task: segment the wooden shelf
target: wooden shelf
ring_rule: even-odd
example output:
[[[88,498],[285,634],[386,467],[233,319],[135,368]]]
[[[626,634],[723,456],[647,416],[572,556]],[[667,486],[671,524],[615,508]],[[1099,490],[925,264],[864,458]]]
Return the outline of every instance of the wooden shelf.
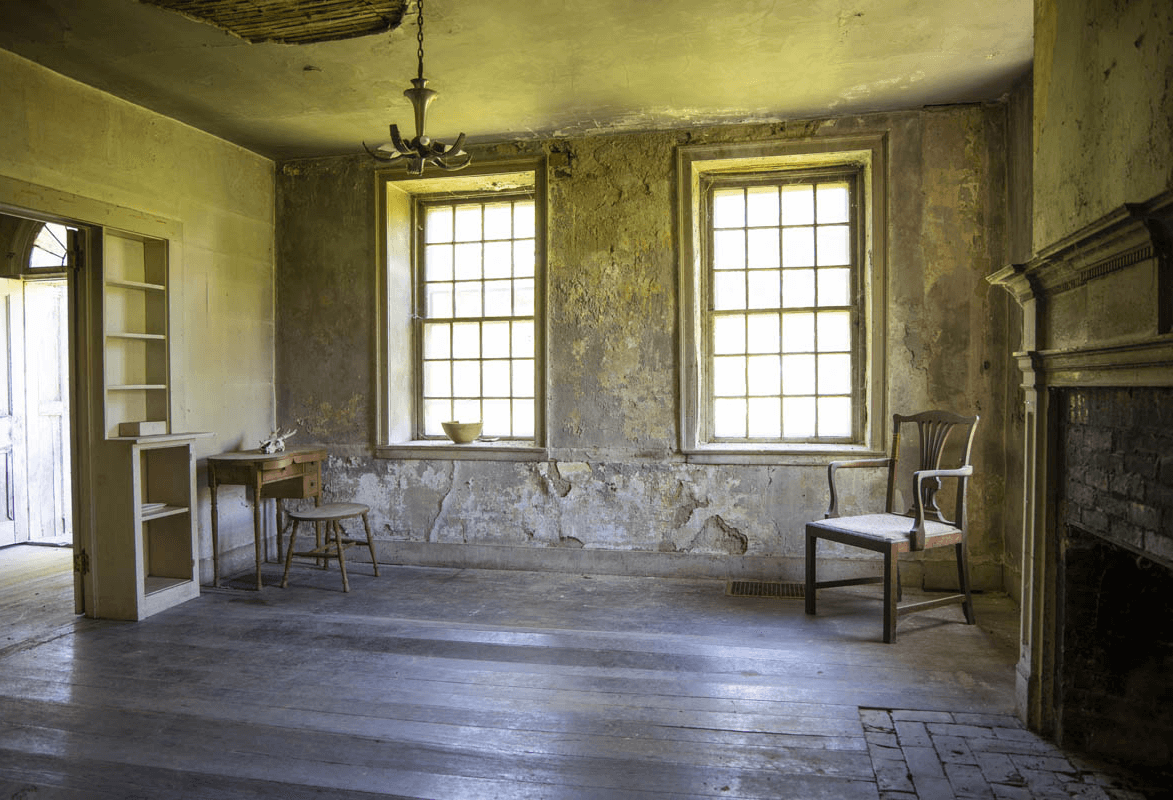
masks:
[[[188,506],[171,506],[169,505],[159,509],[150,510],[144,509],[142,513],[141,518],[144,522],[185,513],[189,511]]]
[[[113,385],[106,387],[110,391],[129,391],[152,390],[164,390],[168,387],[164,384],[129,384],[127,385]]]
[[[157,291],[164,292],[166,289],[165,285],[135,281],[114,279],[107,279],[104,283],[110,287],[137,290]]]
[[[151,595],[174,587],[192,583],[190,579],[153,576],[147,576],[144,580],[144,595]]]
[[[167,337],[166,334],[158,333],[136,332],[111,331],[106,334],[107,338],[114,338],[140,340],[149,340],[166,341]]]

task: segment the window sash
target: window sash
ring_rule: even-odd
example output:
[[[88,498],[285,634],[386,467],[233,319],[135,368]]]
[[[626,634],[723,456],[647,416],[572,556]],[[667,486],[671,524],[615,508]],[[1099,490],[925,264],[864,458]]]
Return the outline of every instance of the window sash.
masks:
[[[854,444],[865,439],[865,328],[863,316],[863,248],[862,167],[845,167],[775,170],[753,174],[707,175],[702,184],[703,319],[702,336],[704,402],[701,431],[704,440],[719,443],[803,443]],[[820,201],[839,201],[821,216]],[[840,192],[831,187],[846,187],[846,203]]]
[[[414,439],[446,439],[439,422],[449,420],[484,421],[483,436],[508,440],[534,440],[538,421],[536,313],[539,262],[535,248],[539,226],[533,192],[471,193],[455,198],[449,193],[440,198],[420,196],[414,204],[414,286],[412,331],[415,369]],[[502,206],[509,206],[509,231],[483,229],[489,207],[498,218]],[[437,350],[434,340],[447,339],[446,350]],[[436,220],[450,228],[437,236]],[[473,215],[481,219],[475,226],[466,224]],[[477,207],[480,214],[464,212]],[[513,222],[525,225],[520,232]]]

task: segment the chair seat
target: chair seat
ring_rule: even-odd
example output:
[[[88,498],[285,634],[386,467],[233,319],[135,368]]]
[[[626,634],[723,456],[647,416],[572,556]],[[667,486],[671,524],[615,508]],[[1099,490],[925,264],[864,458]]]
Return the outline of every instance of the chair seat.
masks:
[[[330,503],[298,510],[286,511],[289,518],[305,521],[315,521],[337,520],[357,516],[369,512],[369,508],[366,504],[343,502],[338,503]]]
[[[833,531],[879,542],[890,542],[908,541],[910,531],[915,525],[915,518],[897,514],[879,513],[826,519],[808,523],[806,527]],[[926,538],[950,534],[960,534],[960,529],[955,526],[932,520],[925,520]]]

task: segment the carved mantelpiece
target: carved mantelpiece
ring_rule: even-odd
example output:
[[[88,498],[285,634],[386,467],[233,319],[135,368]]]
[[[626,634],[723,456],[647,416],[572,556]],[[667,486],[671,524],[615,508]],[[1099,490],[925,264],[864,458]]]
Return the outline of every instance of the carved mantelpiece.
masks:
[[[1020,648],[1016,687],[1019,713],[1031,728],[1050,734],[1055,728],[1056,607],[1058,554],[1057,521],[1061,476],[1056,474],[1059,448],[1053,390],[1080,387],[1173,387],[1173,192],[1165,192],[1145,202],[1126,205],[1044,249],[1030,263],[1010,265],[987,278],[991,283],[1005,288],[1023,308],[1022,352],[1014,354],[1022,373],[1025,414],[1024,435],[1022,597]]]

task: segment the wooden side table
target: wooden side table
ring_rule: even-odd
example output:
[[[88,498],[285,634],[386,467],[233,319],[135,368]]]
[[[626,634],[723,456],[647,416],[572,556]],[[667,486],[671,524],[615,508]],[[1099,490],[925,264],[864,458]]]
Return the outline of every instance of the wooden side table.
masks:
[[[277,500],[277,535],[280,560],[280,499],[298,499],[313,498],[316,506],[321,504],[321,465],[327,454],[325,448],[292,448],[278,453],[266,454],[257,450],[222,453],[207,459],[209,485],[211,493],[211,523],[213,558],[213,586],[220,587],[219,569],[217,491],[219,485],[241,485],[253,488],[254,522],[254,540],[257,590],[262,589],[262,499],[273,498]]]

